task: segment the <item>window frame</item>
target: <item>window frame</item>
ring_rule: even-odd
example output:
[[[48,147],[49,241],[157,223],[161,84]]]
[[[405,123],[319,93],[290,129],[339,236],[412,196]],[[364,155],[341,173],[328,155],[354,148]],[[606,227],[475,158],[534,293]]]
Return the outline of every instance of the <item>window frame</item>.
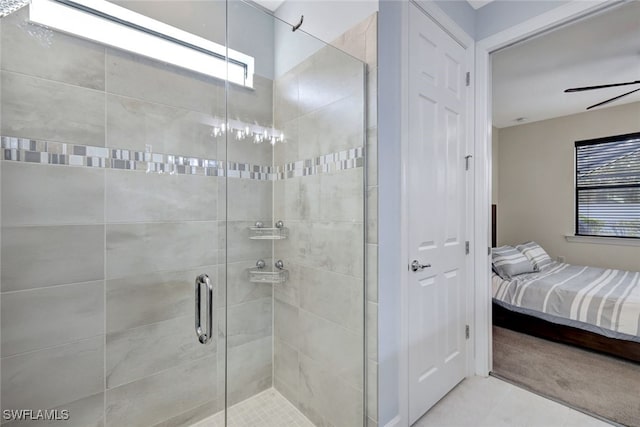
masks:
[[[603,144],[614,142],[620,142],[633,139],[640,139],[640,132],[635,132],[631,133],[585,140],[575,141],[574,146],[574,197],[575,211],[574,215],[575,223],[575,227],[574,232],[576,237],[597,238],[620,239],[628,239],[640,241],[640,237],[597,234],[584,234],[579,232],[579,191],[583,190],[603,188],[640,188],[640,184],[632,184],[608,186],[593,186],[579,187],[578,182],[578,151],[579,147]]]

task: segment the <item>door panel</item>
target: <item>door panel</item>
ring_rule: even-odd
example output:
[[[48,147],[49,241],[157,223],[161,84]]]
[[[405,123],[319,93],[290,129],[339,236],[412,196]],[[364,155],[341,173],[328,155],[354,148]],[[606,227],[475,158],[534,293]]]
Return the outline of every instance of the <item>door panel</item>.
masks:
[[[409,203],[409,263],[415,260],[423,266],[409,275],[409,396],[410,423],[414,422],[465,377],[465,345],[464,288],[466,284],[465,265],[465,251],[466,179],[464,166],[466,149],[465,120],[466,97],[465,74],[465,50],[429,18],[411,5],[414,9],[410,17],[409,103],[409,171],[408,175]]]

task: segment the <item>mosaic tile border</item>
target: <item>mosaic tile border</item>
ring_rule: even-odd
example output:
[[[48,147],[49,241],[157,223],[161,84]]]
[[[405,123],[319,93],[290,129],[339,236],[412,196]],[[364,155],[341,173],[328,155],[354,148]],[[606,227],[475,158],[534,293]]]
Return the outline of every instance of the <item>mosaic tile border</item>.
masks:
[[[326,173],[355,168],[363,167],[364,163],[364,147],[359,147],[351,149],[320,156],[312,159],[304,160],[288,163],[282,166],[277,166],[275,171],[277,180],[306,176],[316,175],[322,173]]]
[[[265,166],[234,162],[224,162],[219,160],[159,153],[82,145],[15,137],[1,136],[2,160],[44,164],[142,171],[149,173],[161,173],[187,175],[198,175],[224,177],[246,179],[273,181],[363,167],[364,163],[364,148],[360,147],[276,166]]]

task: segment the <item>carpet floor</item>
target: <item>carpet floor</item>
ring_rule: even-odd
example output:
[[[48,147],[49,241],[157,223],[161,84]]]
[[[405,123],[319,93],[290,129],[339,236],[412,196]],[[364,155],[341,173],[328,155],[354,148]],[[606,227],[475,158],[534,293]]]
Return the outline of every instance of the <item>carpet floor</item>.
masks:
[[[575,347],[549,341],[498,327],[493,327],[493,372],[506,379],[538,393],[555,399],[626,426],[640,427],[640,365]]]

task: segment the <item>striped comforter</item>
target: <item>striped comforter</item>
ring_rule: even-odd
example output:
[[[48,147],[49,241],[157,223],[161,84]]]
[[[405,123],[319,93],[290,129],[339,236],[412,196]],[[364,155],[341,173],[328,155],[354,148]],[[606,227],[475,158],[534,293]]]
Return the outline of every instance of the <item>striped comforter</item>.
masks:
[[[609,336],[640,341],[640,272],[635,272],[580,266],[554,262],[540,272],[519,275],[509,280],[504,280],[494,274],[493,281],[493,296],[497,302],[513,310],[535,315],[545,319],[596,332]]]

